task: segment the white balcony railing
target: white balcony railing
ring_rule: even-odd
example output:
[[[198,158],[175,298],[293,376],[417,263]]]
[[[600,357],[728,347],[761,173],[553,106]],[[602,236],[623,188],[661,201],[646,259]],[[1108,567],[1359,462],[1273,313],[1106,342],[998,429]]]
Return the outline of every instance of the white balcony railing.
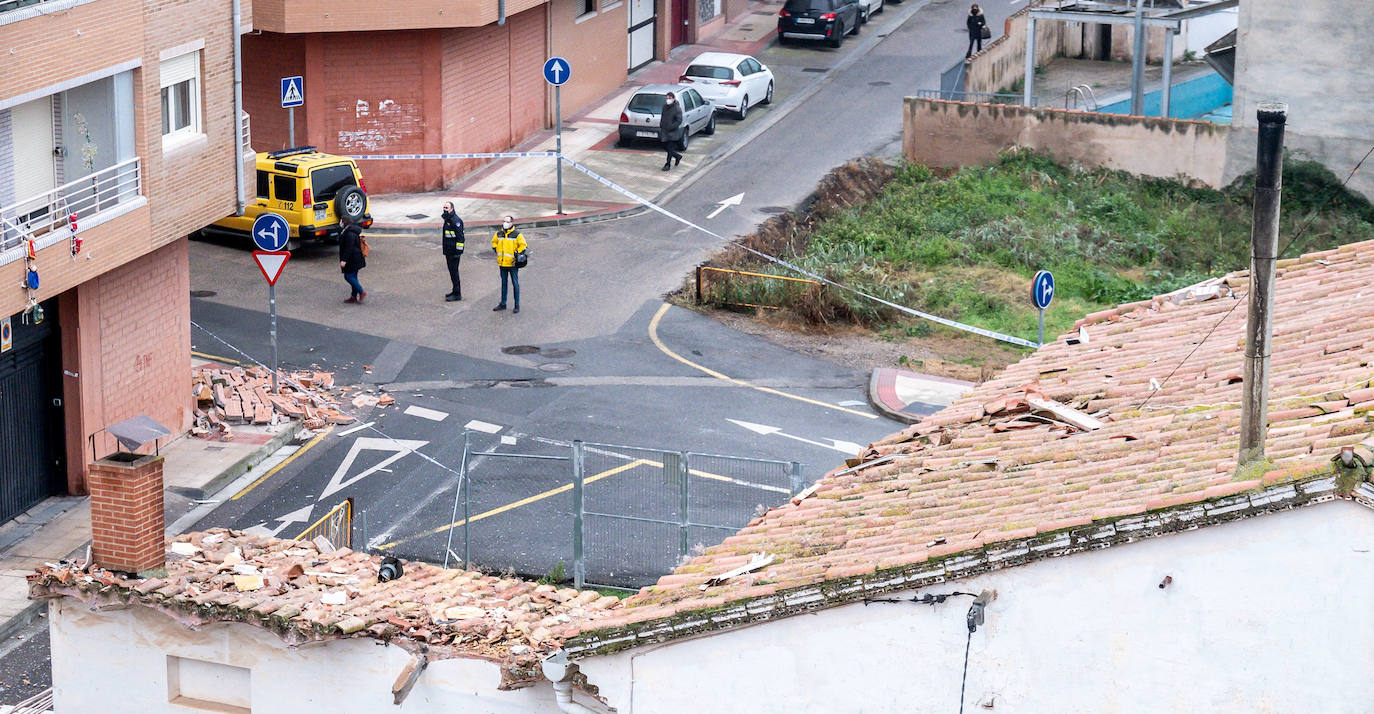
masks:
[[[132,208],[135,200],[142,204],[141,160],[138,156],[103,170],[90,174],[41,194],[0,207],[0,264],[9,263],[23,253],[17,250],[28,237],[37,238],[41,247],[65,238],[70,214],[78,216],[78,230],[84,230]]]
[[[245,156],[250,156],[255,155],[251,146],[250,119],[250,115],[246,112],[242,112],[240,122],[240,153]]]

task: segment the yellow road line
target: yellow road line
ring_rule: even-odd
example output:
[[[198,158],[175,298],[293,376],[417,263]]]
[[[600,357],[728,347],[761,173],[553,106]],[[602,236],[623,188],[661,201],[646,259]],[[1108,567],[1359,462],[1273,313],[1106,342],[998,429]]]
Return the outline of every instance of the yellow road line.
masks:
[[[199,352],[193,350],[190,355],[211,361],[238,366],[244,365],[241,361],[230,358]]]
[[[665,302],[651,320],[649,327],[649,336],[658,349],[670,357],[688,366],[721,380],[740,386],[826,408],[870,419],[876,419],[878,415],[859,411],[792,394],[769,388],[757,386],[721,373],[690,361],[667,348],[658,335],[658,326],[662,317],[671,306]]]
[[[571,483],[489,510],[465,520],[461,520],[411,536],[377,546],[378,549],[386,550],[417,539],[443,532],[462,525],[484,519],[571,490]],[[584,479],[584,486],[607,477],[630,470],[639,466],[653,464],[653,462],[642,459],[637,459],[621,466],[606,470]]]
[[[318,434],[300,448],[291,454],[252,483],[233,496],[230,500],[237,500],[251,491],[263,482],[290,463],[296,458],[319,443],[326,436],[335,428],[331,425],[324,431]]]

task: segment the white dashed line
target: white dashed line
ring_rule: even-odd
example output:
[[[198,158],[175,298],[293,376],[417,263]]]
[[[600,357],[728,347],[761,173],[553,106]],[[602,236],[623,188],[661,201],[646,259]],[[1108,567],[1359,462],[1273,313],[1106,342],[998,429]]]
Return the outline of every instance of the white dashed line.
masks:
[[[346,436],[373,426],[376,422],[365,422],[367,423],[360,424],[344,431],[338,433],[337,436],[341,437]]]
[[[478,420],[472,420],[465,425],[466,429],[492,434],[500,432],[504,427]]]
[[[433,421],[443,421],[448,415],[448,413],[412,405],[403,410],[405,414],[419,417]]]

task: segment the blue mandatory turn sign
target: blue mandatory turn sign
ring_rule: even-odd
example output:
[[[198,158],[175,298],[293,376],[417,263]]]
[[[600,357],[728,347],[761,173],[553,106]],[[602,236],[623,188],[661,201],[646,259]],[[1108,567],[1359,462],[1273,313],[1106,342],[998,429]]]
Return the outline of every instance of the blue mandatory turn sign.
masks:
[[[274,213],[262,213],[255,219],[252,229],[252,238],[259,249],[263,251],[280,251],[284,249],[290,239],[290,230],[289,226],[284,218]]]
[[[1039,270],[1033,278],[1031,294],[1033,304],[1040,309],[1046,309],[1052,301],[1055,289],[1055,283],[1053,275],[1049,271]]]
[[[555,56],[548,59],[543,66],[543,75],[547,82],[552,85],[557,86],[563,85],[570,79],[571,71],[569,63],[564,58]]]
[[[303,80],[303,76],[281,77],[281,107],[286,108],[300,106],[304,105]]]

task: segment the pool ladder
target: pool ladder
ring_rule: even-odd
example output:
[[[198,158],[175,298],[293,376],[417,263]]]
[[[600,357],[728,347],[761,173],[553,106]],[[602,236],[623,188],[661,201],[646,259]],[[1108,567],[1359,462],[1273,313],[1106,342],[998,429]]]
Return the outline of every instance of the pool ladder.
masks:
[[[1066,93],[1065,98],[1065,109],[1078,109],[1080,101],[1088,111],[1098,111],[1098,105],[1091,87],[1086,84],[1081,84],[1070,88]]]

